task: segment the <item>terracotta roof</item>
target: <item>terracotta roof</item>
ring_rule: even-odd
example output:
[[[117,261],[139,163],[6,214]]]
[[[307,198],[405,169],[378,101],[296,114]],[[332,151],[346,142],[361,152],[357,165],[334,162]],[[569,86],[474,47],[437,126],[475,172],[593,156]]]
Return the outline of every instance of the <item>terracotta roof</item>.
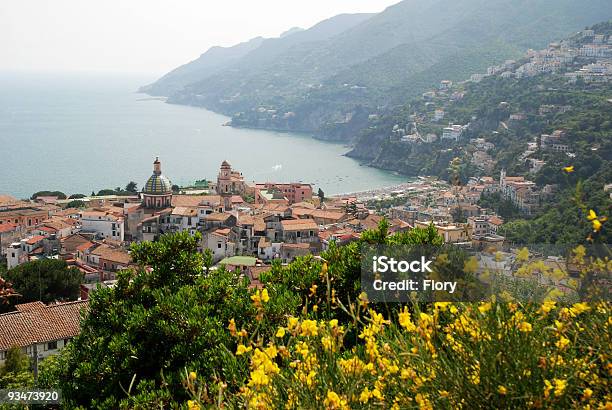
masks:
[[[73,337],[79,334],[81,311],[88,308],[88,301],[77,301],[46,306],[40,302],[35,302],[16,306],[17,311],[0,315],[0,336],[0,352],[15,346],[24,347],[31,345],[35,342],[41,343]]]
[[[232,215],[228,213],[221,213],[215,212],[210,214],[209,214],[204,217],[204,220],[209,221],[217,221],[222,222],[227,220]]]
[[[95,244],[89,241],[87,241],[76,247],[76,250],[82,252],[84,252]]]
[[[36,235],[38,236],[33,236],[33,237],[28,239],[26,243],[30,245],[32,245],[39,242],[44,239],[45,239],[45,237],[40,235]]]
[[[489,218],[488,222],[498,226],[503,224],[503,220],[496,216],[493,216]]]
[[[178,206],[173,209],[172,214],[173,215],[184,216],[189,217],[193,217],[197,216],[197,208],[195,207]]]
[[[310,249],[310,244],[308,243],[297,243],[293,244],[289,243],[282,243],[281,245],[281,249]]]
[[[119,263],[124,265],[128,265],[131,261],[130,255],[125,251],[118,249],[114,249],[108,246],[103,244],[97,248],[92,251],[91,254],[99,256],[102,259],[110,261]]]
[[[218,229],[212,232],[211,234],[220,236],[227,237],[228,234],[229,236],[230,230],[229,228],[224,228],[222,229]]]
[[[4,233],[13,231],[17,229],[18,227],[19,226],[11,223],[7,223],[5,224],[0,224],[0,233]]]
[[[318,230],[318,226],[314,220],[310,219],[294,219],[290,220],[285,220],[281,221],[282,229],[286,231],[309,230]]]
[[[180,206],[188,207],[193,206],[197,206],[203,204],[209,204],[218,205],[221,201],[221,197],[218,195],[173,195],[171,205],[175,207]]]

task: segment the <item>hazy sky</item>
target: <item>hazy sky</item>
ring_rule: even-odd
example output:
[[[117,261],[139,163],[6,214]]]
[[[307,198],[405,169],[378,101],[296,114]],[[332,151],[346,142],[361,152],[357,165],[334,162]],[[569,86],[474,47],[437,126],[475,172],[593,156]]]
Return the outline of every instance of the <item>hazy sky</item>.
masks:
[[[257,36],[274,37],[294,26],[306,28],[322,20],[343,12],[378,12],[400,0],[94,0],[0,0],[0,70],[73,70],[131,72],[161,74],[198,56],[212,45],[228,46]]]

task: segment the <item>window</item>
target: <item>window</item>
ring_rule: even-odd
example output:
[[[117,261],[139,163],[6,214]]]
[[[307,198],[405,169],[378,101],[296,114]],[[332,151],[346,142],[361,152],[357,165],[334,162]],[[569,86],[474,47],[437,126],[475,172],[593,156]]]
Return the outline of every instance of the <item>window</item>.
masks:
[[[47,343],[47,350],[56,350],[57,348],[57,341],[52,341]]]
[[[218,249],[221,249],[222,248],[222,244],[220,242],[216,245],[218,245]]]

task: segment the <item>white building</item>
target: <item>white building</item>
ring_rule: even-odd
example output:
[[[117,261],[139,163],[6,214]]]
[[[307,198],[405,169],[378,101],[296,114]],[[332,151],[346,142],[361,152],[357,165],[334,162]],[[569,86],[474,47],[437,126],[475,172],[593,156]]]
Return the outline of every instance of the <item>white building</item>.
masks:
[[[458,141],[461,136],[467,127],[468,126],[464,126],[450,123],[449,126],[444,128],[443,131],[442,139],[448,139],[456,141]]]
[[[0,329],[10,329],[10,331],[0,331],[0,366],[4,363],[8,350],[15,346],[19,347],[27,356],[41,360],[51,355],[57,354],[59,350],[68,344],[71,339],[80,333],[80,325],[81,311],[87,309],[88,301],[79,301],[49,305],[44,305],[41,301],[15,305],[16,311],[0,315]]]
[[[124,223],[124,218],[105,211],[97,211],[84,211],[80,213],[80,217],[82,228],[82,232],[87,233],[94,233],[106,239],[111,239],[117,241],[124,241],[125,228]]]

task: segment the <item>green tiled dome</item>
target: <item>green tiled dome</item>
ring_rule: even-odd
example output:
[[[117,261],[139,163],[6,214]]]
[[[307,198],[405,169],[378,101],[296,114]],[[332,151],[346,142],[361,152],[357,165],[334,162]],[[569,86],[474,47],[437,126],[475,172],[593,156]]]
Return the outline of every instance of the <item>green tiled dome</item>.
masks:
[[[172,187],[171,183],[168,178],[160,174],[153,174],[148,180],[145,185],[143,192],[146,194],[157,195],[167,194],[172,192]]]

